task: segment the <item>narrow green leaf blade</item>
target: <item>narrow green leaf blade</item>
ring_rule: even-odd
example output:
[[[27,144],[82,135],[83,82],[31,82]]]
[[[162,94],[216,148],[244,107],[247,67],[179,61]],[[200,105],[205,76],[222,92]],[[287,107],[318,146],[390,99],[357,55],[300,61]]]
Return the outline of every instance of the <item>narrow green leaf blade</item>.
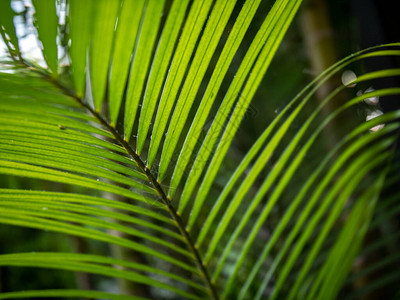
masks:
[[[115,265],[125,267],[134,270],[142,271],[151,273],[167,277],[177,281],[185,282],[194,287],[200,291],[205,291],[204,287],[197,284],[190,280],[186,279],[182,277],[169,272],[163,271],[153,267],[138,263],[132,262],[125,260],[108,257],[97,255],[70,253],[37,252],[33,253],[23,253],[7,254],[5,255],[8,259],[13,260],[17,260],[21,257],[28,260],[45,260],[47,256],[56,261],[63,261],[70,262],[68,261],[76,262],[93,263],[105,265]]]
[[[355,160],[341,177],[339,182],[330,190],[318,209],[313,215],[305,229],[303,229],[301,236],[295,245],[292,251],[284,265],[279,275],[271,298],[275,299],[278,295],[284,281],[294,264],[305,244],[310,237],[318,222],[323,216],[326,211],[330,210],[329,205],[334,200],[336,195],[338,195],[338,197],[334,204],[334,208],[332,208],[332,212],[324,224],[325,229],[311,251],[310,255],[314,255],[313,252],[318,251],[321,244],[327,232],[328,227],[332,226],[332,223],[338,215],[345,202],[357,186],[368,171],[385,161],[387,162],[388,154],[384,153],[381,155],[377,154],[382,151],[382,147],[374,147],[376,151],[366,152]],[[302,273],[305,273],[309,266],[309,261],[303,265]]]
[[[139,273],[126,270],[117,269],[110,266],[101,265],[92,263],[84,262],[77,260],[76,261],[72,260],[68,261],[68,264],[62,264],[63,260],[57,257],[57,255],[52,255],[48,253],[47,257],[40,257],[40,255],[35,256],[30,253],[23,254],[5,255],[0,255],[0,265],[7,266],[25,266],[56,269],[83,272],[102,275],[109,277],[120,278],[139,283],[152,285],[158,288],[165,289],[186,297],[189,299],[199,299],[199,298],[189,293],[183,291],[171,285],[159,281],[143,275]]]
[[[170,163],[180,136],[185,124],[203,78],[216,48],[220,40],[222,34],[234,8],[236,3],[234,0],[228,1],[222,0],[215,3],[210,16],[207,21],[207,24],[200,41],[197,47],[195,56],[192,61],[189,71],[172,116],[168,129],[167,135],[163,146],[159,169],[158,179],[162,182]]]
[[[274,245],[282,235],[285,228],[292,219],[295,212],[301,203],[307,193],[315,182],[319,179],[319,185],[314,191],[305,208],[303,208],[303,217],[297,221],[299,225],[308,218],[307,212],[310,212],[315,203],[315,199],[319,197],[332,179],[345,164],[350,164],[350,157],[380,137],[391,132],[394,128],[386,128],[376,135],[366,135],[356,141],[352,142],[344,151],[336,161],[322,180],[320,179],[321,173],[329,161],[345,143],[352,139],[360,129],[367,130],[373,126],[385,120],[378,117],[374,122],[370,124],[364,123],[353,131],[347,138],[343,140],[333,149],[330,152],[323,161],[308,179],[301,190],[288,208],[265,247],[257,262],[253,267],[239,295],[239,299],[243,299],[249,287]],[[239,255],[236,264],[234,273],[236,273],[244,259],[250,247],[249,241],[254,240],[256,233],[265,221],[266,216],[271,209],[271,205],[266,205],[263,209],[258,219],[255,223],[249,237]],[[296,235],[297,231],[293,229],[287,240],[288,245]],[[395,114],[386,119],[386,120],[392,120],[396,118]],[[280,253],[284,254],[287,249],[285,245]],[[272,275],[273,268],[268,272]],[[242,227],[239,224],[238,228]],[[235,232],[233,236],[238,233]]]
[[[128,203],[106,199],[98,197],[84,195],[71,193],[47,192],[26,190],[8,189],[0,189],[0,198],[5,199],[12,199],[16,201],[19,199],[30,199],[33,201],[45,200],[51,202],[56,201],[70,203],[78,203],[87,206],[92,205],[98,205],[122,210],[126,214],[133,213],[150,217],[162,222],[166,225],[174,225],[173,221],[156,211],[152,211],[148,209]]]
[[[69,3],[69,31],[71,44],[69,49],[69,53],[71,61],[72,77],[77,97],[83,98],[85,96],[86,84],[87,60],[88,51],[90,43],[90,37],[92,33],[93,20],[92,11],[92,1],[70,0]]]
[[[131,138],[133,128],[136,118],[136,116],[141,99],[148,70],[150,65],[150,61],[153,49],[154,49],[163,11],[165,0],[149,0],[145,9],[145,13],[133,59],[127,93],[125,109],[124,130],[125,140],[129,141]]]
[[[193,209],[196,212],[202,205],[208,193],[215,178],[227,151],[239,126],[241,120],[245,114],[252,98],[261,80],[262,76],[266,71],[276,50],[295,14],[301,2],[300,0],[283,0],[275,3],[252,43],[240,67],[210,128],[195,161],[183,191],[179,208],[180,213],[186,206],[200,178],[202,172],[198,171],[204,169],[209,157],[212,153],[215,144],[219,140],[220,142],[207,169],[206,173],[200,187]],[[252,70],[248,80],[232,114],[230,112],[235,100],[239,95],[241,89],[250,70]],[[230,116],[228,126],[224,126],[225,120]],[[221,130],[223,130],[223,136],[218,140]],[[254,68],[251,68],[254,62]]]
[[[0,207],[1,214],[0,219],[0,223],[31,228],[46,230],[82,237],[103,242],[117,245],[149,255],[150,255],[175,265],[183,269],[191,272],[198,275],[198,270],[188,263],[172,257],[171,254],[165,254],[160,251],[130,240],[119,237],[93,229],[71,224],[33,216],[21,214],[19,210]]]
[[[42,51],[47,64],[52,73],[57,74],[58,72],[58,58],[57,43],[57,39],[58,17],[56,13],[56,6],[57,2],[53,0],[33,0],[33,4],[35,9],[35,18],[34,22],[36,26],[38,32],[38,36],[41,43],[43,47]]]
[[[193,2],[186,22],[176,50],[174,56],[163,91],[152,132],[152,136],[150,144],[147,163],[148,167],[152,166],[158,152],[161,141],[163,137],[166,126],[176,100],[176,97],[185,74],[189,62],[193,52],[195,49],[196,42],[201,32],[203,26],[208,16],[209,10],[213,1],[207,0],[198,0]]]
[[[109,106],[110,118],[112,126],[116,126],[118,117],[129,72],[129,67],[131,62],[131,58],[139,28],[145,2],[144,0],[123,0],[118,20],[118,24],[115,35],[115,42],[112,57],[112,63],[110,73],[109,96]]]
[[[364,197],[358,200],[355,206],[352,210],[341,233],[331,251],[326,261],[312,287],[316,292],[320,283],[322,286],[318,298],[323,299],[336,299],[339,292],[342,286],[358,252],[366,233],[375,209],[376,203],[384,182],[383,177],[365,193]],[[312,289],[309,294],[308,299],[313,299],[314,293]]]
[[[241,11],[233,27],[226,43],[223,49],[201,102],[191,126],[189,132],[186,137],[185,142],[181,150],[172,175],[171,184],[172,187],[177,187],[181,181],[184,171],[197,144],[203,127],[206,122],[213,103],[216,98],[218,89],[219,89],[237,50],[242,41],[254,15],[255,14],[260,3],[260,0],[255,1],[246,1],[243,6]],[[170,197],[174,196],[174,188],[170,192]]]
[[[151,69],[140,114],[137,142],[137,153],[141,153],[148,136],[152,119],[155,112],[157,102],[162,86],[175,46],[182,23],[184,19],[186,10],[190,0],[182,0],[180,1],[174,1],[169,12],[156,52]]]
[[[92,2],[93,8],[93,29],[90,56],[90,69],[92,93],[96,111],[101,112],[103,101],[104,101],[108,78],[109,69],[114,36],[114,29],[116,25],[117,17],[120,6],[120,0],[115,0],[111,1],[107,0],[97,0]]]

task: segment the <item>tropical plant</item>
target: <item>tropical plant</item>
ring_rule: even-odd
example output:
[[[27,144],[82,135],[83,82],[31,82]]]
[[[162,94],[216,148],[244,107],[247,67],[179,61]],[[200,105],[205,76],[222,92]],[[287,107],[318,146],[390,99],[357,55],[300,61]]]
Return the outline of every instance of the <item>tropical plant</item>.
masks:
[[[396,148],[400,111],[390,111],[367,121],[356,114],[377,109],[365,103],[400,93],[400,88],[393,87],[356,94],[353,85],[366,90],[371,81],[400,75],[400,69],[385,69],[363,74],[337,87],[317,105],[313,98],[317,90],[337,74],[368,59],[400,55],[399,44],[391,44],[361,51],[336,63],[308,85],[267,124],[263,133],[241,159],[231,153],[241,123],[251,108],[250,104],[302,0],[277,0],[267,13],[261,0],[234,1],[220,0],[169,1],[161,0],[55,0],[33,0],[34,25],[44,58],[42,62],[30,58],[21,45],[24,37],[14,23],[16,1],[0,1],[1,33],[9,55],[2,63],[0,77],[0,169],[1,175],[0,218],[3,228],[25,227],[45,232],[57,242],[33,252],[22,252],[24,240],[19,248],[0,255],[1,268],[31,267],[53,274],[49,269],[74,272],[96,282],[89,289],[69,283],[32,291],[28,282],[19,282],[20,290],[1,293],[0,299],[50,297],[78,297],[112,299],[172,298],[253,299],[335,299],[340,293],[346,297],[356,297],[383,287],[392,294],[400,277],[398,248],[399,236],[394,219],[400,210],[398,184],[399,165]],[[109,277],[122,285],[116,292],[99,285]],[[378,250],[386,256],[368,263],[359,262]],[[28,29],[32,7],[19,14]],[[368,278],[377,270],[386,270],[379,278]],[[373,238],[368,236],[377,230],[380,234]],[[84,245],[73,250],[71,243]]]

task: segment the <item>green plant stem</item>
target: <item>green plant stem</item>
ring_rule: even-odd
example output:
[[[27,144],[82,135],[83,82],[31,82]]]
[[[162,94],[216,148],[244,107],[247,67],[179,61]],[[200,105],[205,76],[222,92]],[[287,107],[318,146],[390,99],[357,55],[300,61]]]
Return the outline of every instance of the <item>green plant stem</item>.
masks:
[[[172,205],[171,200],[164,191],[161,185],[153,175],[149,169],[125,139],[118,133],[116,129],[112,126],[97,112],[73,92],[48,74],[30,65],[21,59],[22,64],[39,74],[48,80],[65,94],[70,97],[76,100],[80,105],[88,110],[114,137],[119,144],[124,147],[127,152],[134,160],[137,164],[139,168],[143,171],[147,178],[152,184],[157,192],[161,200],[165,205],[168,211],[175,222],[186,243],[193,255],[197,266],[202,274],[210,293],[211,297],[216,300],[220,299],[219,298],[214,285],[212,283],[210,277],[198,251],[195,246],[187,230],[186,230],[182,219]]]

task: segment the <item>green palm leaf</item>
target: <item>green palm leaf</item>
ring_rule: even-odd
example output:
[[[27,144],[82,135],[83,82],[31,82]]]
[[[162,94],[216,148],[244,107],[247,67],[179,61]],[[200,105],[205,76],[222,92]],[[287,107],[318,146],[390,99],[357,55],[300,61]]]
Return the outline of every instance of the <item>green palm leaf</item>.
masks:
[[[121,288],[115,293],[96,286],[90,291],[68,284],[59,289],[6,291],[0,299],[40,297],[78,297],[118,299],[173,298],[196,299],[241,299],[282,298],[333,299],[359,277],[398,261],[400,257],[394,254],[349,277],[357,256],[399,241],[399,234],[377,240],[368,248],[362,243],[374,228],[387,226],[399,211],[398,193],[387,193],[398,181],[397,149],[400,111],[393,111],[367,121],[355,121],[339,132],[335,144],[321,157],[323,136],[332,124],[369,98],[400,95],[400,88],[395,86],[350,96],[348,85],[339,85],[318,105],[311,104],[316,91],[344,69],[372,58],[400,55],[399,44],[385,45],[361,51],[336,63],[303,89],[270,123],[233,170],[229,170],[230,150],[257,90],[302,1],[298,0],[277,0],[268,13],[262,13],[263,3],[257,0],[237,1],[78,1],[34,1],[36,31],[44,58],[43,62],[32,61],[21,55],[9,0],[1,4],[0,29],[12,63],[0,67],[0,173],[16,183],[0,187],[0,222],[5,227],[26,227],[102,247],[75,252],[71,249],[30,253],[0,253],[0,267],[20,267],[86,273],[95,278],[108,278],[145,288],[144,294]],[[400,75],[399,69],[384,69],[362,75],[349,84],[359,85]],[[350,292],[349,298],[383,286],[389,286],[400,277],[396,272],[366,287]],[[58,40],[65,36],[69,42],[65,49],[69,62],[64,65]],[[63,12],[67,15],[65,33],[60,28]],[[386,125],[375,133],[370,130],[381,124]],[[235,62],[241,50],[243,54],[239,63]],[[335,102],[334,110],[325,110]],[[341,104],[340,97],[348,97]]]

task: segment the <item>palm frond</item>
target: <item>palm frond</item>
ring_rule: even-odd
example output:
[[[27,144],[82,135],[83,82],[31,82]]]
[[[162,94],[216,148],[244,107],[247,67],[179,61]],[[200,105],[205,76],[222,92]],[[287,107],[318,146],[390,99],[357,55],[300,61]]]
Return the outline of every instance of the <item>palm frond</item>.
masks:
[[[188,299],[243,299],[280,298],[335,299],[340,292],[368,270],[349,276],[357,256],[372,251],[362,245],[370,231],[385,224],[399,212],[398,192],[385,197],[386,192],[398,182],[398,140],[400,111],[392,111],[370,120],[355,120],[339,132],[335,144],[323,156],[321,142],[330,125],[368,99],[400,94],[400,88],[395,86],[356,95],[349,87],[400,75],[399,69],[384,69],[363,74],[349,84],[339,85],[318,106],[311,102],[317,90],[348,67],[372,58],[400,55],[399,44],[383,45],[358,52],[336,63],[304,88],[273,120],[231,172],[225,168],[233,142],[258,88],[302,1],[298,0],[277,0],[266,15],[260,0],[236,1],[106,1],[50,1],[34,1],[35,28],[47,69],[21,55],[9,0],[1,3],[0,30],[16,70],[2,66],[0,77],[0,173],[12,178],[27,178],[39,183],[37,189],[9,187],[0,189],[0,224],[52,232],[131,251],[142,258],[136,261],[128,256],[111,257],[104,251],[77,253],[62,251],[0,253],[0,266],[54,269],[103,276],[151,287],[147,297],[166,295]],[[64,290],[8,291],[0,295],[0,299],[40,297],[80,297],[118,299],[140,299],[144,298],[98,290],[87,291],[66,285]],[[368,287],[355,290],[351,297],[400,279],[400,272],[395,272]],[[60,64],[58,40],[64,33],[68,39],[68,66]],[[373,271],[400,259],[396,253],[370,266]],[[389,239],[378,239],[370,247],[379,248],[398,241],[400,236],[391,234]],[[60,32],[61,13],[67,14],[67,32]],[[327,114],[323,111],[333,102],[340,103]],[[370,131],[379,125],[385,125],[375,133]],[[244,53],[237,64],[239,48]]]

